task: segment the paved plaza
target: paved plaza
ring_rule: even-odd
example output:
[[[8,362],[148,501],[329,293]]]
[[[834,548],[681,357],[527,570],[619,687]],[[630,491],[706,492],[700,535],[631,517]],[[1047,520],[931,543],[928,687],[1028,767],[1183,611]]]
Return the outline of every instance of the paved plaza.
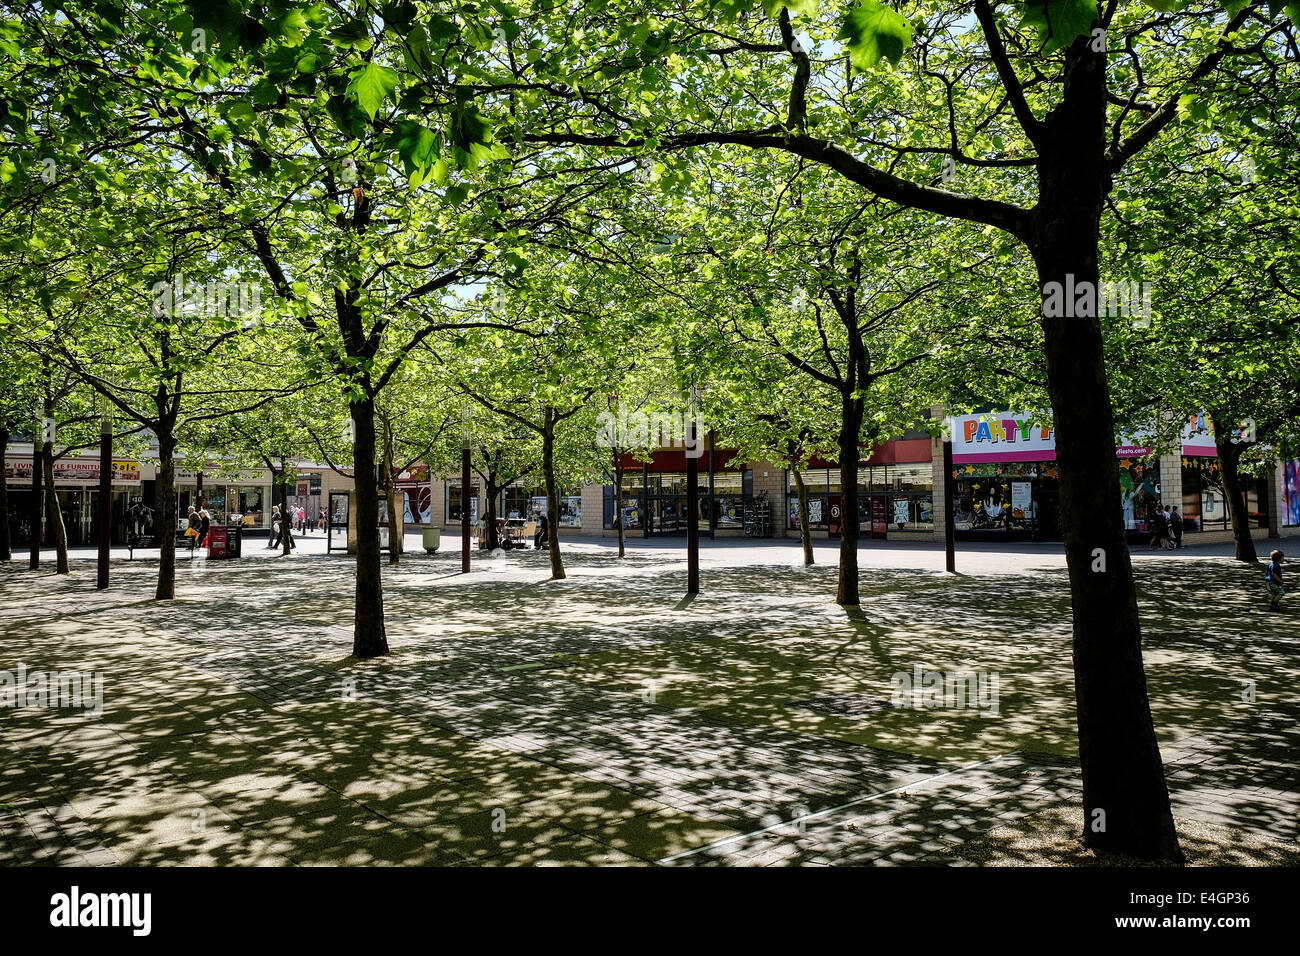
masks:
[[[942,548],[864,543],[861,612],[833,605],[835,549],[819,544],[815,568],[800,568],[797,542],[704,542],[702,594],[688,602],[681,541],[634,539],[623,562],[611,542],[565,542],[567,580],[551,582],[545,553],[497,553],[462,576],[458,550],[409,553],[384,575],[391,656],[366,662],[350,659],[352,562],[314,538],[289,558],[251,544],[238,562],[179,557],[176,601],[152,601],[157,553],[114,558],[112,588],[97,593],[91,552],[75,553],[73,576],[29,572],[23,559],[0,569],[0,670],[102,672],[102,715],[71,707],[0,710],[0,864],[812,865],[1096,862],[1061,842],[1080,806],[1065,562],[1059,545],[960,546],[958,575],[944,574]],[[1236,563],[1225,546],[1164,553],[1135,549],[1149,691],[1176,812],[1191,862],[1296,864],[1300,797],[1300,604],[1278,615],[1265,611],[1261,568]],[[971,696],[936,707],[897,706],[898,676],[971,673]]]

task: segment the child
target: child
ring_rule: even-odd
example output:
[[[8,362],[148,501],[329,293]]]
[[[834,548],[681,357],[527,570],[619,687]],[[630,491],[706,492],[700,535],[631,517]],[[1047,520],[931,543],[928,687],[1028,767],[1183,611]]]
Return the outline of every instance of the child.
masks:
[[[1284,555],[1279,549],[1271,552],[1266,574],[1266,587],[1271,596],[1269,610],[1280,610],[1280,602],[1285,593],[1282,577],[1282,567]]]

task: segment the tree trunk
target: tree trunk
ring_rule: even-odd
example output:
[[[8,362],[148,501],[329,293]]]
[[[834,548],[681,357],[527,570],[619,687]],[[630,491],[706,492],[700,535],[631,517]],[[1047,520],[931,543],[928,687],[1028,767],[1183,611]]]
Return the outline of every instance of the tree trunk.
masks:
[[[12,557],[12,545],[9,515],[7,478],[3,467],[0,467],[0,561],[9,561]],[[0,427],[0,465],[6,452],[10,437],[9,429]]]
[[[864,413],[863,400],[844,393],[842,397],[842,420],[839,441],[841,488],[841,507],[839,579],[836,603],[842,606],[855,607],[860,604],[859,585],[858,550],[860,531],[858,507],[859,439]]]
[[[811,530],[809,523],[809,500],[807,488],[798,469],[792,469],[792,475],[795,482],[797,494],[801,544],[803,553],[803,561],[805,566],[810,566],[814,564],[814,554],[812,545]]]
[[[486,495],[485,510],[486,526],[486,542],[488,550],[492,551],[501,547],[500,537],[497,528],[497,500],[501,490],[493,481],[494,474],[490,470],[483,478]]]
[[[1211,414],[1214,424],[1216,448],[1220,465],[1220,473],[1227,502],[1235,545],[1235,557],[1242,562],[1257,563],[1258,557],[1251,532],[1249,513],[1245,505],[1244,490],[1241,484],[1239,466],[1243,447],[1233,441],[1233,433],[1226,418]]]
[[[1090,52],[1086,36],[1073,44],[1067,54],[1066,80],[1061,102],[1046,119],[1039,151],[1039,201],[1035,207],[1031,247],[1044,300],[1042,312],[1049,389],[1056,425],[1061,514],[1072,595],[1073,651],[1084,817],[1082,839],[1091,848],[1153,859],[1182,860],[1147,695],[1134,581],[1123,521],[1114,430],[1097,309],[1088,317],[1080,307],[1053,318],[1047,307],[1048,283],[1060,283],[1060,289],[1091,282],[1094,300],[1099,289],[1099,221],[1110,179],[1105,164],[1105,54]]]
[[[170,422],[161,422],[158,430],[159,460],[156,501],[157,509],[157,524],[160,541],[160,560],[158,580],[155,598],[159,600],[172,600],[175,596],[175,577],[176,565],[175,544],[177,517],[177,503],[174,456],[175,442]]]
[[[287,461],[282,457],[280,463],[280,482],[279,491],[282,533],[280,544],[282,556],[291,556],[293,544],[293,522],[288,503],[288,494],[289,482],[287,476]]]
[[[377,506],[378,496],[375,459],[376,445],[373,397],[352,401],[350,408],[354,429],[354,466],[357,507],[357,559],[353,655],[362,658],[381,656],[389,652],[384,619],[381,558]]]
[[[548,407],[545,412],[545,422],[543,432],[543,467],[544,481],[547,498],[548,516],[547,526],[552,579],[562,579],[566,577],[559,545],[559,511],[558,494],[554,471],[554,411]]]
[[[54,459],[52,443],[46,442],[42,444],[41,465],[43,471],[46,520],[51,529],[56,549],[56,574],[70,574],[67,533],[54,482]]]
[[[390,566],[397,566],[400,562],[404,524],[404,511],[399,508],[398,493],[394,479],[393,438],[390,421],[384,419],[383,468],[385,498],[389,519],[389,532],[388,541]]]

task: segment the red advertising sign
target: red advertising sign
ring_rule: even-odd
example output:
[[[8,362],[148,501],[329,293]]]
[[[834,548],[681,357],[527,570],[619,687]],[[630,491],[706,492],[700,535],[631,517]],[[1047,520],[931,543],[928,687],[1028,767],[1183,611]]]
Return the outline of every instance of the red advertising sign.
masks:
[[[228,557],[228,530],[225,526],[213,525],[209,528],[207,540],[208,544],[208,556],[212,559],[224,559]]]

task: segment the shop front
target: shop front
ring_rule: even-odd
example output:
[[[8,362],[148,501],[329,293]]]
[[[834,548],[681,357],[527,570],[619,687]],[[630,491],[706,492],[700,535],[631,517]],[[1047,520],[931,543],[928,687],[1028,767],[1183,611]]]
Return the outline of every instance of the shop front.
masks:
[[[934,486],[930,438],[910,431],[903,438],[876,446],[869,456],[859,461],[857,491],[857,518],[860,535],[881,539],[917,532],[930,535],[934,529]],[[845,512],[840,470],[835,462],[814,458],[800,475],[808,495],[809,527],[814,533],[822,532],[830,539],[840,539],[846,521],[852,520]],[[786,472],[786,530],[797,533],[799,529],[799,509],[797,485],[792,473]]]
[[[200,493],[199,474],[195,471],[178,467],[176,475],[178,510],[178,527],[183,525],[190,506],[206,508],[211,515],[213,524],[224,525],[235,522],[246,530],[254,529],[270,529],[271,507],[279,501],[272,496],[272,478],[269,470],[239,472],[232,475],[204,471]]]
[[[604,487],[603,529],[613,531],[616,511],[621,515],[625,532],[649,536],[686,534],[693,518],[701,535],[716,537],[744,536],[766,527],[770,534],[770,519],[765,527],[756,523],[752,471],[728,465],[735,456],[734,451],[707,447],[697,463],[697,512],[691,516],[686,455],[682,449],[666,449],[653,452],[650,462],[638,461],[630,455],[625,455],[622,462],[622,487],[616,495],[613,484]]]
[[[55,461],[53,470],[55,490],[69,545],[73,547],[90,546],[97,542],[99,498],[99,458],[79,457]],[[33,458],[28,455],[6,455],[4,465],[7,484],[7,513],[13,547],[30,546],[32,538],[32,490]],[[113,463],[111,540],[117,544],[125,543],[125,513],[131,498],[140,496],[143,483],[141,463],[135,460],[115,459]],[[53,541],[47,520],[42,530],[42,543],[49,546]]]

